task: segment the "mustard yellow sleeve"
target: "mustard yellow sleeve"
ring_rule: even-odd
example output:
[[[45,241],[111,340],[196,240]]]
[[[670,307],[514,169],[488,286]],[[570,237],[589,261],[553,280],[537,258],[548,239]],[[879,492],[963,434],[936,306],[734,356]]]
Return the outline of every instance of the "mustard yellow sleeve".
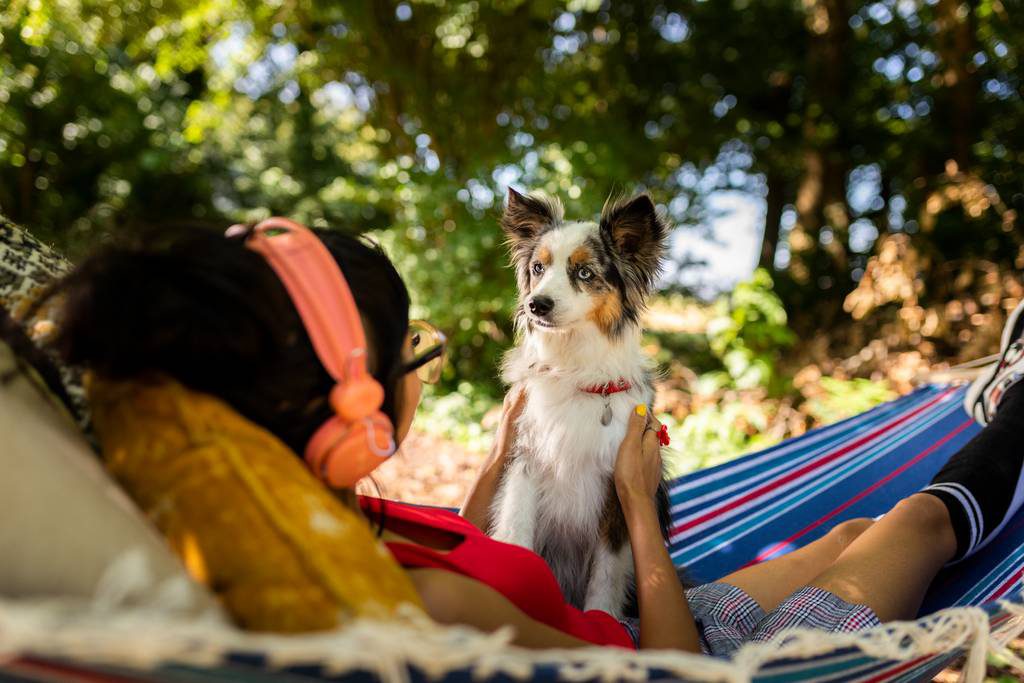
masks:
[[[345,506],[312,476],[300,459],[272,434],[250,422],[217,398],[190,391],[170,380],[152,384],[103,382],[95,379],[89,383],[94,422],[106,467],[165,536],[194,578],[211,588],[241,628],[287,632],[330,629],[355,616],[386,618],[401,604],[421,605],[410,579],[378,540],[360,513]]]

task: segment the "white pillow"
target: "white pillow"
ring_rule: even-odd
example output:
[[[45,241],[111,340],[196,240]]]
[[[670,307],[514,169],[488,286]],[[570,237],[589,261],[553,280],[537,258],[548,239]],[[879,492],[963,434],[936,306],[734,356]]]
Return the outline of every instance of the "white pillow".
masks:
[[[49,399],[24,370],[16,369],[14,354],[7,345],[0,343],[0,377],[10,377],[0,383],[0,596],[17,597],[59,596],[98,599],[106,603],[144,603],[189,612],[208,609],[214,604],[211,595],[189,579],[180,563],[127,497],[109,477],[72,420],[54,408]]]

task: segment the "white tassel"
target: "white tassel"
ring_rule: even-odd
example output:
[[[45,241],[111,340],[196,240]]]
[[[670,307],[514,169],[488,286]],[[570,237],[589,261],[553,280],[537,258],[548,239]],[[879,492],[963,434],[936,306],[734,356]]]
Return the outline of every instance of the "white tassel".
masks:
[[[985,618],[976,625],[974,634],[960,678],[961,683],[983,683],[986,670],[987,656],[989,649],[989,621],[986,614]]]
[[[457,669],[469,669],[477,680],[501,674],[521,681],[531,679],[535,666],[555,666],[563,679],[643,680],[652,669],[666,672],[669,678],[714,683],[746,683],[773,661],[816,656],[851,646],[878,660],[904,661],[961,650],[970,652],[962,679],[971,683],[983,681],[987,651],[1002,653],[1005,643],[1024,628],[1024,603],[1001,603],[1001,607],[1015,618],[998,629],[998,636],[990,633],[988,613],[977,607],[948,609],[914,622],[894,622],[858,633],[830,633],[808,629],[792,629],[765,643],[751,643],[742,647],[731,660],[667,651],[630,652],[614,648],[532,651],[510,646],[512,634],[507,628],[488,635],[463,627],[442,627],[411,611],[388,623],[358,620],[337,631],[294,636],[246,633],[224,624],[156,611],[144,606],[98,611],[95,605],[51,601],[28,603],[0,599],[0,660],[27,654],[150,669],[168,663],[214,667],[232,653],[265,655],[270,668],[299,664],[317,664],[333,675],[356,670],[369,671],[385,682],[406,683],[412,666],[434,679]],[[138,585],[137,560],[127,560],[114,574]],[[111,605],[130,591],[122,587],[104,594],[103,604]],[[1011,654],[1006,658],[1017,667],[1024,663]]]

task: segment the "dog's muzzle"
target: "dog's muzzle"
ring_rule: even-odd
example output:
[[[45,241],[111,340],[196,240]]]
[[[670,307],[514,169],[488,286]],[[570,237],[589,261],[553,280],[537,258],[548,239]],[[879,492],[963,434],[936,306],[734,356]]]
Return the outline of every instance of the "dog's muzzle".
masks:
[[[540,318],[547,318],[554,308],[554,301],[548,296],[539,295],[529,299],[528,306],[530,313]]]

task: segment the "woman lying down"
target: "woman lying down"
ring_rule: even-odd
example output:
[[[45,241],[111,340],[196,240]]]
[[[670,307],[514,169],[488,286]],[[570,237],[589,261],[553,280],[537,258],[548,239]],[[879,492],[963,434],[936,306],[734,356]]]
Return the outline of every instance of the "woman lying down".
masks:
[[[745,642],[766,640],[784,628],[802,626],[842,633],[915,616],[937,571],[984,548],[1021,505],[1024,419],[1024,320],[1018,307],[1003,332],[1001,360],[969,391],[967,410],[985,428],[946,463],[929,486],[902,500],[878,521],[853,518],[804,548],[685,591],[681,586],[660,533],[653,495],[662,475],[657,422],[639,405],[618,453],[614,479],[634,552],[639,621],[625,624],[600,611],[581,612],[566,603],[548,566],[533,552],[491,540],[480,531],[511,442],[522,397],[509,397],[494,449],[461,515],[354,495],[352,488],[406,437],[419,401],[422,381],[436,380],[446,350],[443,337],[427,324],[409,321],[409,292],[381,250],[340,233],[312,231],[281,218],[251,228],[235,229],[228,237],[194,233],[163,245],[106,247],[85,261],[55,289],[64,298],[60,347],[66,359],[91,370],[90,398],[106,465],[242,627],[291,631],[331,627],[347,616],[388,614],[400,604],[418,605],[437,623],[468,625],[487,632],[510,625],[520,646],[542,648],[595,645],[671,649],[727,656]]]

